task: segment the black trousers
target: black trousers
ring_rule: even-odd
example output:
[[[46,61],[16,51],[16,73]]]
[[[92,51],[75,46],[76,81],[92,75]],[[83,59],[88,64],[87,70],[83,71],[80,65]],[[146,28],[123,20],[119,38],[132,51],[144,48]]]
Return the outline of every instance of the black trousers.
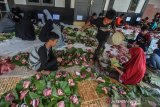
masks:
[[[58,65],[57,61],[53,60],[50,60],[47,65],[48,66],[43,67],[45,66],[42,67],[41,65],[38,71],[46,70],[47,71],[53,71],[58,70]]]
[[[105,44],[109,36],[104,36],[103,38],[101,37],[97,37],[97,39],[99,43],[99,44],[96,50],[95,51],[93,59],[95,61],[97,61],[100,55],[102,54],[105,47]]]

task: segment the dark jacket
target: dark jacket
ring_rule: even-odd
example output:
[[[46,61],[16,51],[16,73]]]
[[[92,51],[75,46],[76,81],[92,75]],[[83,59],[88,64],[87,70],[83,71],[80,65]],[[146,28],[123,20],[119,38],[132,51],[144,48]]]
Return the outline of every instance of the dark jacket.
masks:
[[[29,15],[25,15],[20,21],[15,24],[15,31],[16,37],[18,37],[22,39],[23,40],[35,40],[36,38],[35,34],[34,29],[33,23],[31,21],[31,17]]]
[[[57,64],[57,60],[52,51],[52,49],[47,50],[46,46],[45,45],[41,47],[40,47],[38,51],[38,54],[40,59],[40,63],[41,63],[40,67],[38,71],[45,70],[52,70],[50,71],[55,70],[58,68]]]

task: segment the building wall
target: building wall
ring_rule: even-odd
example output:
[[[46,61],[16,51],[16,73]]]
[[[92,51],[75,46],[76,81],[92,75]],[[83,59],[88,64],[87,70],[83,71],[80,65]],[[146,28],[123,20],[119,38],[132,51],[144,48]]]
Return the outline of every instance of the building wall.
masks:
[[[105,5],[104,10],[107,11],[109,4],[110,0],[106,0],[106,1]]]
[[[71,8],[75,8],[75,0],[71,0]]]
[[[130,4],[131,0],[115,0],[113,6],[114,9],[119,12],[127,12]],[[146,0],[140,0],[140,1],[136,10],[135,13],[140,13],[142,8],[143,8],[143,6]],[[64,7],[65,5],[65,0],[55,0],[55,7]],[[17,4],[26,5],[26,3],[27,5],[26,0],[14,0],[15,4]],[[105,12],[108,8],[109,4],[111,0],[106,0],[106,3],[104,8]],[[158,4],[160,1],[160,0],[150,0],[149,4]],[[71,0],[70,4],[70,8],[75,8],[75,0]]]
[[[75,7],[76,9],[75,4],[76,0],[55,0],[55,7],[51,6],[43,6],[27,5],[26,0],[14,0],[15,4],[21,6],[22,8],[25,4],[26,6],[23,8],[30,9],[34,9],[36,10],[40,8],[41,10],[45,8],[51,8],[52,11],[53,9],[53,13],[58,10],[58,14],[62,14],[62,16],[66,15],[67,15],[67,12],[69,15],[72,10],[71,17],[70,15],[67,19],[69,19],[70,16],[71,18],[72,20],[74,17],[75,11]],[[143,8],[146,0],[140,0],[140,1],[137,7],[135,12],[132,12],[128,13],[128,9],[130,5],[131,0],[106,0],[106,2],[104,6],[104,10],[105,12],[109,9],[107,8],[112,8],[116,10],[119,13],[116,15],[121,15],[119,14],[123,13],[127,14],[126,17],[135,17],[135,18],[131,18],[135,20],[136,16],[137,17],[141,17],[142,11],[141,11]],[[159,3],[160,0],[150,0],[150,4],[155,4]],[[69,2],[68,3],[67,5],[66,2],[68,1],[71,1]],[[69,4],[71,5],[68,6],[68,4]],[[68,12],[66,11],[69,10]],[[66,17],[68,16],[64,16]],[[66,6],[68,7],[65,7]],[[69,7],[71,8],[68,8]]]
[[[146,0],[140,0],[140,1],[136,9],[135,13],[141,13],[141,11],[144,5]]]
[[[14,3],[17,4],[26,5],[26,0],[14,0]]]
[[[128,9],[130,4],[131,0],[115,0],[113,7],[113,9],[114,9],[118,12],[127,12]]]
[[[143,14],[143,18],[148,17],[149,17],[149,21],[153,21],[152,20],[154,16],[157,12],[160,12],[160,0],[150,0],[146,8],[146,9]]]
[[[65,7],[65,0],[55,0],[55,7]]]
[[[156,5],[160,4],[160,0],[150,0],[149,3],[149,4],[153,4]]]
[[[15,6],[20,7],[24,13],[25,12],[33,11],[38,14],[39,13],[43,13],[44,8],[45,9],[47,9],[51,12],[52,16],[53,14],[57,14],[60,15],[60,21],[68,24],[72,24],[74,19],[73,20],[74,16],[74,10],[73,8],[69,8],[68,7],[68,0],[54,0],[56,1],[55,6],[50,6],[34,5],[27,5],[26,0],[14,0]],[[69,4],[69,7],[71,6]],[[69,3],[70,4],[70,1]]]

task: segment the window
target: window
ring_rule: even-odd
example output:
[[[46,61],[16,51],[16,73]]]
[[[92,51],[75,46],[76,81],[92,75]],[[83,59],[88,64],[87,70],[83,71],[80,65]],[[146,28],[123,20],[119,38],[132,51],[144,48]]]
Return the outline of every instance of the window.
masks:
[[[50,5],[49,6],[61,7],[65,7],[65,0],[27,0],[27,4],[32,5],[48,5],[46,6]]]
[[[134,13],[138,5],[140,0],[131,0],[131,1],[128,11],[133,11]]]
[[[35,4],[33,5],[37,4],[40,4],[40,0],[27,0],[27,4],[32,4],[30,5]]]
[[[50,3],[52,4],[53,2],[53,0],[43,0],[43,3],[51,4]]]
[[[54,6],[54,1],[56,0],[27,0],[27,4],[34,5],[49,5]]]
[[[65,7],[65,0],[55,0],[55,7]]]
[[[41,1],[37,0],[28,0],[29,3],[39,3]]]

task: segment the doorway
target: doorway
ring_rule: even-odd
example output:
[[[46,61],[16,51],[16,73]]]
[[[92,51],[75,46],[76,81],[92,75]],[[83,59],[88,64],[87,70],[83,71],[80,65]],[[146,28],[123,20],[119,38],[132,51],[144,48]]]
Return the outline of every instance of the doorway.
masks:
[[[74,19],[77,20],[81,21],[82,20],[86,20],[90,14],[91,16],[93,12],[94,14],[94,12],[98,14],[97,15],[104,10],[105,5],[106,1],[107,0],[76,0],[75,5],[75,12]]]

